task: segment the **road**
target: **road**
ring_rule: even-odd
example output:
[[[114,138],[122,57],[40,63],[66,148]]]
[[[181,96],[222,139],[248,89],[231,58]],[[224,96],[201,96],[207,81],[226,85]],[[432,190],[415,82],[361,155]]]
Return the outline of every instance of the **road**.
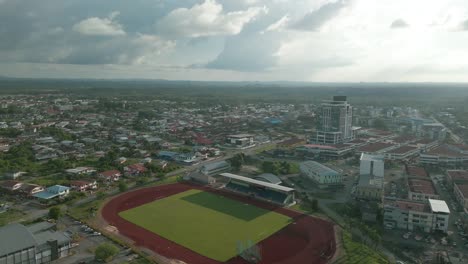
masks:
[[[447,131],[447,132],[455,143],[460,144],[464,144],[464,140],[453,132],[452,131],[451,129],[446,126],[446,125],[441,122],[439,122],[436,118],[432,117],[431,118],[436,122],[442,124]]]

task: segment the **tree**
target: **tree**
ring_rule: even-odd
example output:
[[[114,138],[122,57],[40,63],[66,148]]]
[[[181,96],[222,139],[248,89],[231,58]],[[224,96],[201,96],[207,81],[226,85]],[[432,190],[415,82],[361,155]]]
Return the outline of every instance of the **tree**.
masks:
[[[317,211],[318,209],[318,201],[317,199],[313,199],[311,202],[311,208],[312,210]]]
[[[120,181],[118,185],[119,191],[121,192],[125,192],[128,188],[127,184],[123,181]]]
[[[54,207],[53,207],[49,209],[49,211],[48,216],[53,219],[56,220],[58,220],[60,217],[62,213],[60,207],[56,207],[58,206]]]
[[[106,195],[107,194],[103,191],[98,191],[96,194],[97,199],[101,199],[105,197]]]
[[[113,244],[107,243],[103,243],[96,248],[95,253],[95,259],[101,261],[107,262],[111,260],[119,251],[119,249],[115,246]]]

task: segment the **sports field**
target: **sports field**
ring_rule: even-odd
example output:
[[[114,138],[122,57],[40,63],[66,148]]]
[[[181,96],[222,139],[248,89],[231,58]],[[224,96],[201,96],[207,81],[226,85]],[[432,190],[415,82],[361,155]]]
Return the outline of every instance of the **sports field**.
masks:
[[[118,213],[124,219],[209,258],[224,262],[237,255],[237,242],[250,240],[256,243],[270,236],[290,223],[291,219],[287,216],[263,209],[208,192],[192,189]]]

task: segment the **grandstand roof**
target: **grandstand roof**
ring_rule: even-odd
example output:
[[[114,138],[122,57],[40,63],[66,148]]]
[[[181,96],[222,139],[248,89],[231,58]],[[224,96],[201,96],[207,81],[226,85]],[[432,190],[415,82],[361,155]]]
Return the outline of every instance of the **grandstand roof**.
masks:
[[[254,177],[254,179],[271,183],[276,184],[280,184],[282,182],[281,179],[277,176],[271,173],[264,173]]]
[[[257,180],[250,178],[242,176],[229,173],[221,173],[220,176],[241,181],[242,181],[256,185],[267,187],[267,188],[279,191],[286,192],[290,192],[295,190],[292,188],[287,187],[262,181]]]

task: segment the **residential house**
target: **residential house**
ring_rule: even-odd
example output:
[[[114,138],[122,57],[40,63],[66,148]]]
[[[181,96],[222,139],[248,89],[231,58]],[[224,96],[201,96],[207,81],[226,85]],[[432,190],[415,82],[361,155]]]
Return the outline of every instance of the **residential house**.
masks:
[[[73,189],[80,192],[85,192],[85,191],[97,189],[97,182],[95,181],[72,181],[70,184],[72,189]]]
[[[61,198],[67,196],[69,193],[70,187],[68,187],[60,185],[55,185],[53,186],[47,187],[45,190],[34,194],[33,197],[35,197],[44,200],[49,200],[55,198]]]
[[[98,176],[103,179],[110,182],[111,181],[118,181],[122,175],[120,171],[118,170],[110,170],[106,171],[100,172]]]
[[[94,168],[90,167],[75,167],[77,168],[68,169],[67,168],[66,173],[73,175],[88,175],[93,173],[97,171]]]
[[[27,196],[31,196],[39,192],[44,191],[44,189],[42,186],[34,184],[24,183],[19,190],[22,193]]]
[[[144,165],[140,163],[135,163],[137,164],[132,164],[125,167],[124,168],[124,175],[129,176],[138,176],[144,174],[147,170],[147,169]]]
[[[22,184],[21,182],[13,180],[9,180],[1,182],[0,183],[0,188],[5,190],[8,191],[12,192],[17,191],[20,187],[21,189]]]

